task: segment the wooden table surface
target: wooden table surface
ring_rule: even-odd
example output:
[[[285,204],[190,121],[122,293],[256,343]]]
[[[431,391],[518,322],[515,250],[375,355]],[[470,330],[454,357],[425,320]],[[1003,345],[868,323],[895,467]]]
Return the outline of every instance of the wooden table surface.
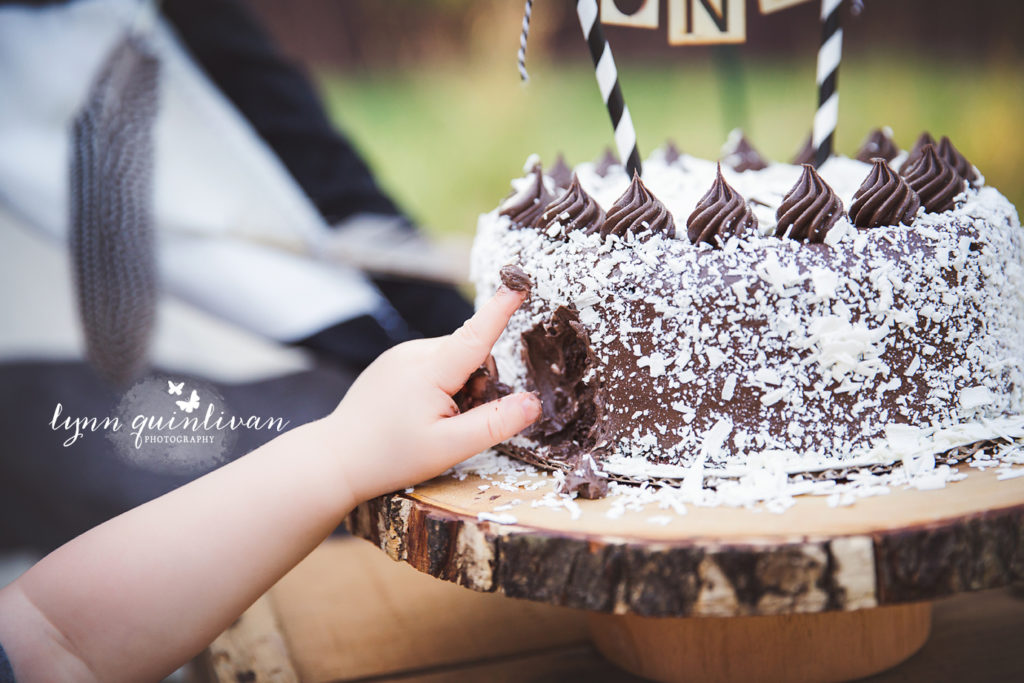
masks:
[[[639,681],[603,660],[588,640],[585,612],[472,591],[422,574],[402,563],[394,562],[372,544],[351,537],[328,540],[281,581],[214,642],[201,659],[204,680],[235,683],[250,681],[321,683],[337,681],[396,681],[423,683],[486,681],[551,681],[586,680],[594,683]],[[1024,591],[1021,587],[964,594],[935,603],[932,635],[922,650],[900,666],[866,680],[874,683],[912,681],[1024,681]]]

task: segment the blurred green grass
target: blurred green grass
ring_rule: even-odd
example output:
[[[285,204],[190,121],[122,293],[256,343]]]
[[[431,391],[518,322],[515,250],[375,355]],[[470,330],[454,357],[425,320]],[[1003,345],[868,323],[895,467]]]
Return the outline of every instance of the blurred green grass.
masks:
[[[510,54],[508,59],[356,75],[320,72],[319,79],[329,111],[368,159],[386,190],[436,235],[470,235],[479,213],[492,209],[509,190],[509,178],[519,175],[525,158],[536,151],[547,165],[562,150],[571,164],[597,157],[612,142],[611,127],[588,64],[556,65],[541,62],[530,66],[531,82],[521,85]],[[839,77],[840,105],[837,150],[852,155],[870,128],[889,124],[902,148],[910,146],[921,130],[947,135],[999,190],[1018,206],[1024,206],[1024,82],[1021,63],[986,65],[956,61],[917,60],[906,55],[874,54],[844,61]],[[813,59],[786,61],[743,61],[743,85],[725,90],[714,63],[621,65],[621,80],[644,157],[670,137],[689,153],[715,159],[728,129],[741,122],[730,97],[746,97],[746,131],[755,146],[770,159],[790,160],[810,129],[815,101]]]

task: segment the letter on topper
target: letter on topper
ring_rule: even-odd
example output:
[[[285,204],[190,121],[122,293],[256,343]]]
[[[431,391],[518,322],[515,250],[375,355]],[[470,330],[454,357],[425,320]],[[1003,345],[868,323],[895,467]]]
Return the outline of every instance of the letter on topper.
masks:
[[[669,0],[668,10],[668,40],[671,45],[686,45],[728,43],[741,43],[745,41],[745,0]]]
[[[659,0],[601,0],[601,22],[606,24],[644,28],[658,28],[659,18]]]

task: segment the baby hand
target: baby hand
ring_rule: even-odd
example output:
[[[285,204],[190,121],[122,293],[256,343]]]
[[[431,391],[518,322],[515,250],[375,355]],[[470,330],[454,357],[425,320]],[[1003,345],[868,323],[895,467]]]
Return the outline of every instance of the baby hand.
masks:
[[[483,364],[511,316],[524,299],[526,294],[501,287],[492,299],[458,330],[446,337],[406,342],[385,352],[358,377],[337,409],[323,421],[334,452],[340,453],[344,462],[343,474],[356,502],[413,485],[435,476],[459,462],[520,432],[540,416],[540,399],[529,393],[512,394],[460,414],[452,396],[462,388],[471,374]]]

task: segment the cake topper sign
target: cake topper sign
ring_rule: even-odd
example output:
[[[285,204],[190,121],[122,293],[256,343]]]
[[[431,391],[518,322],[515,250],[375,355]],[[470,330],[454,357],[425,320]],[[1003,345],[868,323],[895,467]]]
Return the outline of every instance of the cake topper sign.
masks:
[[[666,0],[668,17],[668,42],[672,45],[692,45],[722,43],[740,43],[745,41],[745,0]],[[655,29],[659,27],[660,0],[601,0],[601,20],[603,24]]]
[[[669,45],[693,45],[746,42],[745,16],[746,0],[666,0],[668,21],[667,34]],[[837,77],[841,54],[842,36],[839,13],[843,0],[821,0],[822,36],[818,54],[817,75],[818,104],[812,128],[812,146],[815,166],[820,167],[833,153],[833,141],[838,115]],[[644,28],[659,28],[660,0],[601,0],[601,23]],[[759,0],[761,13],[776,12],[810,0]],[[861,2],[854,1],[854,13],[859,11]]]
[[[591,55],[600,92],[611,119],[617,149],[629,175],[642,173],[635,129],[620,88],[618,71],[601,27],[605,24],[658,29],[661,0],[579,0],[576,9],[581,29]],[[666,0],[668,20],[668,42],[673,45],[690,45],[746,42],[746,0]],[[818,107],[814,119],[811,138],[815,166],[820,167],[832,154],[838,111],[837,79],[842,41],[839,12],[844,0],[820,0],[822,33],[817,70]],[[521,79],[528,81],[525,60],[533,1],[526,0],[517,63]],[[769,13],[804,3],[810,0],[758,0],[762,13]],[[852,0],[854,13],[859,13],[863,0]]]
[[[745,11],[745,3],[741,0],[680,0],[668,0],[668,42],[672,45],[690,45],[720,43],[740,43],[746,40]]]
[[[668,42],[672,45],[690,45],[745,42],[746,36],[745,16],[746,0],[665,0],[667,5],[668,31]],[[660,0],[601,0],[601,20],[603,24],[654,29],[659,28]],[[759,0],[760,11],[764,14],[772,13],[811,1],[807,0]]]

